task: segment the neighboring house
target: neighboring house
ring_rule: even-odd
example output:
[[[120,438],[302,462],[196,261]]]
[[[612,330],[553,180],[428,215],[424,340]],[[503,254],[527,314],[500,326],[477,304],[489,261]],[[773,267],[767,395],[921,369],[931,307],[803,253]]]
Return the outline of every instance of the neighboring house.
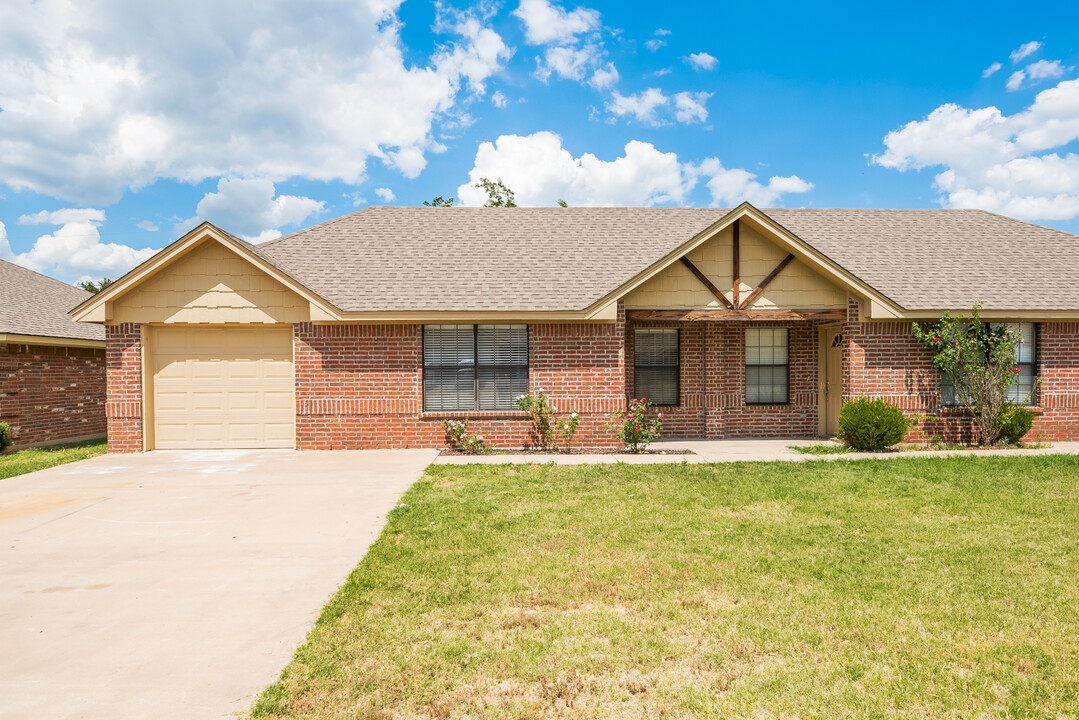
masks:
[[[16,448],[104,437],[106,431],[105,350],[105,330],[101,327],[74,322],[67,312],[90,296],[86,291],[0,259],[0,420],[11,425]]]
[[[205,223],[73,311],[77,321],[106,324],[109,352],[109,440],[115,452],[158,448],[293,447],[304,449],[444,446],[443,419],[464,418],[497,445],[518,447],[528,441],[528,419],[514,408],[515,396],[544,389],[561,413],[580,412],[579,445],[608,446],[617,442],[605,422],[633,396],[663,405],[665,437],[792,437],[832,433],[844,398],[882,396],[911,413],[936,416],[922,424],[925,433],[955,435],[965,431],[957,410],[942,406],[941,379],[909,323],[967,311],[981,301],[985,320],[1018,323],[1026,341],[1019,351],[1026,391],[1035,375],[1041,381],[1030,401],[1037,414],[1034,431],[1047,440],[1079,439],[1079,237],[981,211],[757,209],[745,203],[734,210],[667,208],[370,208],[255,247]]]

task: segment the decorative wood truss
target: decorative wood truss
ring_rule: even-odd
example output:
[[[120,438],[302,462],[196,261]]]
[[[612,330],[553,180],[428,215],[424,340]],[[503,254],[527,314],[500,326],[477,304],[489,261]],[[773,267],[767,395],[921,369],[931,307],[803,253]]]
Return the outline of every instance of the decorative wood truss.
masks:
[[[761,310],[755,311],[748,310],[765,289],[795,258],[794,254],[788,254],[744,299],[740,299],[740,220],[735,220],[732,225],[733,240],[732,245],[733,290],[732,294],[733,300],[728,299],[702,271],[685,255],[680,260],[706,288],[725,306],[726,310],[663,311],[630,311],[629,316],[634,319],[667,320],[742,320],[765,319],[842,319],[846,312],[840,310],[812,311]]]
[[[829,321],[841,321],[847,317],[844,309],[831,309],[829,310],[751,310],[743,311],[721,310],[627,310],[627,320],[640,321],[719,321],[730,322],[764,320],[787,320],[799,321],[806,320]]]

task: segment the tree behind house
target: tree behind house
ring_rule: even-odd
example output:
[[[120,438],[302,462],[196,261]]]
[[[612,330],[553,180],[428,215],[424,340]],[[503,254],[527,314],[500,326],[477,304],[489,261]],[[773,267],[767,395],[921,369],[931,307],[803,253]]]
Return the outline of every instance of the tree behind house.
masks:
[[[113,280],[106,277],[98,281],[88,280],[77,283],[77,286],[84,290],[93,294],[96,294],[113,284]]]
[[[513,208],[517,207],[514,192],[504,184],[500,178],[495,181],[485,178],[480,178],[480,181],[473,186],[482,189],[487,193],[488,197],[485,207],[500,207]]]

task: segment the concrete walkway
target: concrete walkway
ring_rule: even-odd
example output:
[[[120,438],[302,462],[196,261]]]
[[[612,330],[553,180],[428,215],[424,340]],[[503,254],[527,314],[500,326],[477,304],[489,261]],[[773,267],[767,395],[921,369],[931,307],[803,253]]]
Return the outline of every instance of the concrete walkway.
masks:
[[[667,450],[670,455],[621,453],[578,455],[497,454],[476,456],[453,455],[437,457],[434,464],[545,464],[570,465],[616,463],[638,464],[735,462],[744,461],[774,461],[845,460],[909,457],[937,457],[957,455],[1001,456],[1060,454],[1079,454],[1079,442],[1057,442],[1048,448],[885,452],[881,453],[844,453],[824,455],[805,454],[795,451],[790,447],[821,444],[840,445],[829,441],[799,438],[794,439],[671,440],[653,443],[650,448]],[[680,454],[677,450],[690,450],[692,454]]]
[[[435,456],[435,450],[338,452],[244,451],[161,452],[105,456],[0,481],[0,718],[36,719],[223,718],[247,711],[254,697],[277,678],[323,607],[383,528],[386,514]]]

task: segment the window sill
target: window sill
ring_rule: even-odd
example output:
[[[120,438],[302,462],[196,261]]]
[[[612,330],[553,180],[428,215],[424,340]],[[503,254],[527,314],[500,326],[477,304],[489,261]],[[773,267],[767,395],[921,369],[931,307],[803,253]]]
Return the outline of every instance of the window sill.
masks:
[[[467,420],[490,419],[529,419],[530,415],[526,412],[519,410],[471,410],[467,411],[425,411],[420,413],[420,420]]]

